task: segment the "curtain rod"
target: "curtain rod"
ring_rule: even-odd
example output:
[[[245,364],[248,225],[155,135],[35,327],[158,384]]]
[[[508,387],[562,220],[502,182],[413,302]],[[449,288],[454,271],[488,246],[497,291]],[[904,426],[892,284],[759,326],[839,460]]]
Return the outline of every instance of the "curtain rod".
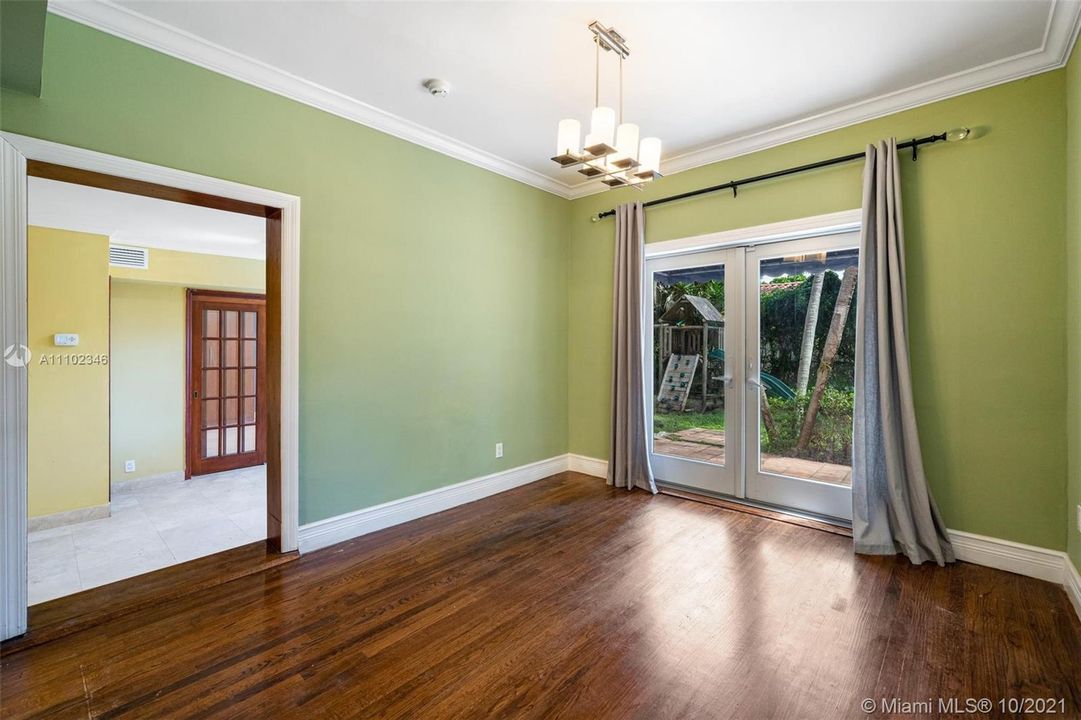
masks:
[[[648,201],[642,204],[646,208],[718,191],[732,190],[734,197],[741,186],[853,161],[865,157],[865,152],[860,152],[776,171],[764,174],[731,181],[725,183]],[[937,134],[914,139],[897,144],[898,150],[911,148],[913,161],[918,158],[918,147],[942,141],[953,142],[963,140],[972,132],[967,128],[962,127]],[[601,219],[615,215],[616,209],[611,209],[592,216],[591,220],[596,223]]]

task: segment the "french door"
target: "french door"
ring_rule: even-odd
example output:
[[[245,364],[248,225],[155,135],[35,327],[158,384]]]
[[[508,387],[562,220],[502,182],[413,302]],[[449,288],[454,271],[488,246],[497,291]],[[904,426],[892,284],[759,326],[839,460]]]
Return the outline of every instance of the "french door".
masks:
[[[647,406],[653,470],[660,482],[840,520],[851,518],[851,471],[856,285],[858,281],[858,234],[850,233],[747,245],[648,259],[646,265],[646,283],[653,296],[646,319],[646,387],[653,399]]]
[[[189,392],[187,448],[187,477],[266,463],[266,304],[265,295],[189,290]]]
[[[717,494],[740,495],[740,486],[743,369],[741,364],[743,331],[741,314],[742,250],[734,248],[647,260],[647,288],[652,288],[652,303],[648,304],[646,355],[644,366],[647,393],[654,401],[647,404],[647,426],[651,428],[651,464],[657,479]]]

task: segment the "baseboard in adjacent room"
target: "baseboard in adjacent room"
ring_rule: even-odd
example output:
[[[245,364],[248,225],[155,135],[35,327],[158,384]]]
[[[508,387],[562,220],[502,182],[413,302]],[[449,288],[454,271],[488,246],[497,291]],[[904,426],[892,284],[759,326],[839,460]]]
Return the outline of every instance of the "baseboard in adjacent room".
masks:
[[[180,470],[170,472],[146,476],[138,478],[128,479],[111,482],[111,488],[113,493],[122,493],[145,488],[161,486],[183,481],[184,477],[184,472]]]
[[[32,533],[37,531],[109,517],[111,513],[109,502],[105,504],[34,517],[27,518],[27,532]]]
[[[300,526],[299,545],[302,554],[445,510],[543,479],[568,470],[571,463],[568,454],[554,457],[407,497]]]

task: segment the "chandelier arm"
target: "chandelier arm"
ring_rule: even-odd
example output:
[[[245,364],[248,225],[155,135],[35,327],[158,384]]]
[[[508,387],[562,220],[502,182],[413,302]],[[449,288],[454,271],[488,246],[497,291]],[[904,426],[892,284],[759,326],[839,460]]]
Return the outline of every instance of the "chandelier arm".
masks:
[[[623,124],[623,56],[620,54],[619,65],[619,123]]]
[[[599,107],[599,68],[600,38],[595,36],[595,103],[594,108]]]

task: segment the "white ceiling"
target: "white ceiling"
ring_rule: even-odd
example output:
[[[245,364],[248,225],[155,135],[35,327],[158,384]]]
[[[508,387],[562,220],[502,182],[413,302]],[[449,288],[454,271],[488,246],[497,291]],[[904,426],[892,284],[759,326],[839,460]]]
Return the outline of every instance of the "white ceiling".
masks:
[[[1008,0],[836,2],[352,2],[125,0],[119,2],[52,0],[53,11],[567,196],[583,195],[597,186],[551,163],[558,119],[577,116],[585,125],[593,100],[593,45],[586,27],[594,18],[618,29],[628,40],[632,53],[625,65],[625,118],[665,141],[663,171],[678,171],[1062,65],[1077,31],[1081,7],[1079,0]],[[614,103],[615,57],[602,58],[602,103]],[[420,84],[431,76],[449,80],[454,88],[449,98],[431,98]]]
[[[258,217],[62,182],[30,177],[28,191],[28,217],[30,225],[107,235],[113,243],[171,250],[261,259],[265,257],[265,220]]]

